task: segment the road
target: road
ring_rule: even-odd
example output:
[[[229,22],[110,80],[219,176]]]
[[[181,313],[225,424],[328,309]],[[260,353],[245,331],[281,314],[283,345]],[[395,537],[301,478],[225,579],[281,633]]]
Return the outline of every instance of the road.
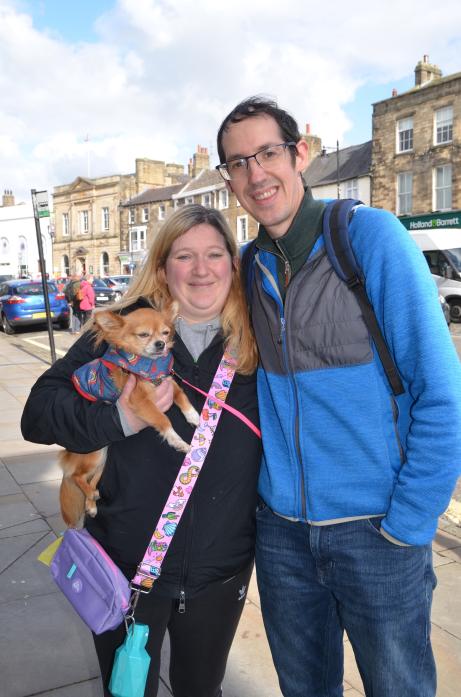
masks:
[[[38,358],[49,365],[51,361],[50,358],[49,339],[48,334],[45,328],[39,330],[32,328],[20,328],[16,334],[7,337],[16,347]],[[57,358],[63,356],[75,340],[76,337],[64,330],[55,330],[54,335],[56,354]],[[457,524],[461,525],[461,477],[454,492],[452,504],[449,510],[451,517]],[[461,324],[452,324],[450,328],[451,335],[460,360],[461,360]]]

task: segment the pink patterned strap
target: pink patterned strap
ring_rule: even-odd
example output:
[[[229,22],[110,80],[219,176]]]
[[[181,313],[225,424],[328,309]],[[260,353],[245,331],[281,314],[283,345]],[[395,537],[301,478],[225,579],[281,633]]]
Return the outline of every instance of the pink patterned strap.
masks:
[[[222,412],[222,405],[225,401],[234,376],[236,363],[229,353],[225,352],[219,365],[200,416],[200,420],[192,439],[190,451],[185,457],[144,556],[131,583],[132,588],[136,590],[149,591],[160,574],[162,564],[206,457]]]

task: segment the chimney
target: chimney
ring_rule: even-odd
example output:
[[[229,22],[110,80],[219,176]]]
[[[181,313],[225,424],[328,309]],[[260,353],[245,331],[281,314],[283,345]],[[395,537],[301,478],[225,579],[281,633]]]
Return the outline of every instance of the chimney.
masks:
[[[398,94],[398,92],[396,88],[393,88],[392,91],[392,97],[396,97]]]
[[[310,123],[306,123],[306,133],[301,136],[303,140],[307,142],[308,148],[308,158],[307,167],[312,160],[320,154],[322,145],[320,137],[311,134],[311,128]]]
[[[422,86],[432,80],[442,77],[442,72],[439,67],[434,64],[429,63],[429,56],[425,54],[422,60],[418,62],[415,68],[415,86]]]
[[[4,193],[2,197],[2,206],[5,207],[10,206],[14,206],[15,204],[15,198],[13,194],[12,190],[4,190]]]
[[[310,133],[310,124],[308,123],[306,123],[306,135],[309,135]]]
[[[188,168],[190,176],[194,177],[198,175],[201,170],[210,170],[210,160],[207,148],[202,146],[198,145],[197,150],[194,154]]]

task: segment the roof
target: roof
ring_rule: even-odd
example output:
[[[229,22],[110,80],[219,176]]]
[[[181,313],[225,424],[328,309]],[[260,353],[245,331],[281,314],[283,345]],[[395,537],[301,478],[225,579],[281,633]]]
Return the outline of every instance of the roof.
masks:
[[[186,184],[181,191],[181,196],[189,195],[195,191],[199,190],[200,191],[207,188],[216,188],[219,184],[220,188],[225,185],[224,180],[216,169],[210,170],[201,170],[197,176]]]
[[[416,85],[405,91],[378,101],[372,104],[373,108],[376,105],[390,101],[395,101],[408,96],[409,95],[413,95],[425,90],[445,84],[452,81],[456,81],[461,79],[461,72],[457,72],[449,75],[431,79],[420,85]]]
[[[172,185],[164,187],[150,188],[135,196],[127,200],[120,205],[124,206],[133,206],[139,204],[160,202],[171,199],[172,195],[179,192],[184,186],[183,182],[180,184]]]
[[[370,174],[371,166],[372,141],[368,141],[362,144],[352,146],[332,152],[318,155],[310,164],[304,172],[303,177],[307,185],[311,187],[335,183],[365,176]],[[339,156],[339,169],[338,166],[338,154]]]

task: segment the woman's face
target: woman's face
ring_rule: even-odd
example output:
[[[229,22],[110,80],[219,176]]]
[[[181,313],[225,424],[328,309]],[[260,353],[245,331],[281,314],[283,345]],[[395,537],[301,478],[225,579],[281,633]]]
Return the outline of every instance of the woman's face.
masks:
[[[192,227],[174,242],[166,261],[166,278],[170,294],[179,304],[179,313],[185,320],[193,323],[204,322],[212,319],[221,313],[226,301],[231,286],[232,274],[232,259],[223,237],[216,228],[209,224],[203,223]]]

